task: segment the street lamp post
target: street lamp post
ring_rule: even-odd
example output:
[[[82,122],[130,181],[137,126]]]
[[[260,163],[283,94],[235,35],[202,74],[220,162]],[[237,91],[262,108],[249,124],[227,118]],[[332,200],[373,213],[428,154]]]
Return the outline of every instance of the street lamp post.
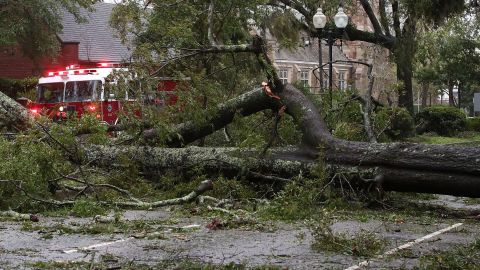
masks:
[[[316,28],[318,36],[319,52],[319,78],[320,92],[323,92],[323,72],[322,65],[323,67],[322,60],[323,62],[322,55],[322,45],[321,47],[322,39],[322,31],[325,26],[327,20],[325,15],[323,13],[321,8],[317,8],[317,12],[313,17],[313,23],[315,28]]]
[[[326,35],[325,39],[329,48],[329,90],[330,108],[332,105],[332,99],[333,77],[333,46],[337,38],[335,30],[338,29],[340,30],[340,37],[348,22],[348,16],[344,13],[342,5],[338,9],[337,13],[334,17],[334,21],[336,28],[336,29],[329,28],[326,29]],[[320,87],[322,91],[323,82],[322,77],[323,79],[322,59],[321,55],[322,55],[321,47],[322,33],[325,27],[327,20],[326,16],[323,13],[321,8],[317,8],[317,12],[313,17],[313,24],[317,31],[319,40],[319,57]]]

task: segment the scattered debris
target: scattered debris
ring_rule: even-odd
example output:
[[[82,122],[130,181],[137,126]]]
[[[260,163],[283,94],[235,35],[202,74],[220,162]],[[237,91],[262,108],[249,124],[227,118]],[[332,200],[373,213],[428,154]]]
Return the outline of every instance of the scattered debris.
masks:
[[[33,214],[24,214],[11,210],[7,210],[9,211],[0,211],[0,217],[10,217],[21,220],[29,220],[33,222],[39,222],[39,218],[37,215]]]

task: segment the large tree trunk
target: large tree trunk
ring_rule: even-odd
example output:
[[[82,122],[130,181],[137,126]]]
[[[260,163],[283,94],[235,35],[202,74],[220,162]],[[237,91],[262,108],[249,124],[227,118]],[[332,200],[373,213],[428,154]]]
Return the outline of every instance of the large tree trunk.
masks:
[[[394,47],[395,62],[397,66],[397,79],[403,83],[402,87],[399,91],[399,106],[404,107],[413,115],[414,114],[413,97],[413,85],[412,81],[413,73],[413,58],[415,54],[416,46],[415,41],[416,19],[412,17],[405,20],[404,26],[401,32],[401,37],[396,44],[395,49]]]
[[[29,117],[28,110],[12,99],[0,91],[0,129],[4,127],[11,128],[19,130],[22,130],[28,127]]]
[[[454,95],[453,91],[454,85],[453,81],[449,81],[448,84],[448,88],[449,102],[449,106],[450,106],[454,107],[455,105]]]
[[[357,180],[356,184],[374,184],[382,190],[434,193],[476,197],[480,197],[480,174],[477,161],[469,159],[465,167],[460,166],[455,157],[480,154],[480,150],[475,148],[452,149],[446,153],[453,158],[445,158],[440,162],[445,155],[440,153],[442,149],[437,147],[433,149],[420,145],[411,145],[397,144],[392,147],[386,144],[350,143],[334,149],[324,149],[326,158],[325,167],[332,174],[343,173],[353,180]],[[191,169],[203,168],[203,173],[209,174],[233,176],[238,175],[244,176],[250,181],[266,180],[271,181],[287,181],[288,178],[300,175],[308,176],[318,161],[312,153],[303,149],[272,149],[270,154],[263,158],[258,157],[259,152],[252,150],[240,150],[236,148],[202,148],[198,147],[176,148],[125,147],[91,146],[86,149],[86,154],[89,160],[95,160],[96,165],[110,167],[121,157],[127,156],[147,174],[161,175],[167,171],[174,171],[179,175]],[[344,147],[355,150],[352,156]],[[393,158],[399,154],[404,154],[399,159]],[[421,164],[427,164],[424,168]]]
[[[267,179],[276,178],[286,178],[303,173],[307,174],[318,159],[322,158],[330,169],[358,175],[357,179],[368,179],[387,190],[439,193],[476,197],[480,197],[480,149],[445,146],[402,143],[385,144],[347,141],[334,138],[329,132],[319,113],[311,101],[293,86],[288,85],[278,90],[278,95],[287,107],[287,111],[296,121],[303,134],[302,146],[297,149],[275,149],[262,159],[255,151],[230,148],[186,148],[176,149],[143,147],[116,147],[94,146],[86,148],[87,159],[94,160],[99,165],[112,166],[119,156],[126,155],[132,158],[140,167],[149,172],[155,171],[162,172],[167,169],[199,166],[211,173],[236,174],[242,171],[255,178],[265,174]],[[261,95],[257,90],[246,94],[246,96]],[[223,125],[216,125],[217,130]],[[261,108],[266,106],[257,103]],[[192,128],[192,132],[198,129]]]
[[[430,84],[425,82],[423,83],[422,84],[421,101],[421,107],[424,108],[427,106],[427,102],[428,98]]]
[[[413,76],[411,63],[405,61],[405,60],[397,61],[397,79],[403,83],[402,87],[399,92],[399,106],[407,109],[412,115],[414,114],[413,97],[413,89],[412,78]]]
[[[277,103],[264,93],[266,92],[259,88],[258,89],[248,92],[224,103],[218,106],[217,111],[206,118],[202,121],[196,122],[187,122],[176,126],[166,140],[166,145],[172,147],[180,147],[186,145],[204,137],[224,127],[233,121],[235,115],[247,116],[266,109],[273,109],[278,107]],[[157,130],[154,129],[144,130],[144,138],[148,141],[155,141],[159,139]]]
[[[457,104],[459,109],[460,109],[462,108],[461,104],[462,106],[462,98],[463,98],[462,94],[464,90],[465,84],[463,81],[459,81],[457,91]]]

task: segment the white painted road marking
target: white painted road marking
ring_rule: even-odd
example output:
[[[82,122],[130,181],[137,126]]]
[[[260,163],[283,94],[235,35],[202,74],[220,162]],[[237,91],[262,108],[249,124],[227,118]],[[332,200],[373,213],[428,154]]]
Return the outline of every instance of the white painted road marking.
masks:
[[[463,225],[463,223],[458,223],[438,231],[432,233],[400,246],[390,250],[381,255],[380,255],[369,261],[364,261],[360,263],[359,264],[345,269],[346,270],[356,270],[369,265],[372,261],[376,260],[381,259],[389,255],[391,255],[399,251],[410,247],[414,245],[429,239],[446,232]]]
[[[65,250],[64,253],[68,254],[78,252],[78,251],[91,250],[96,248],[101,247],[112,245],[118,243],[124,242],[128,240],[133,239],[133,237],[128,237],[130,238],[115,240],[117,241],[106,242],[93,245],[81,248],[68,250]]]

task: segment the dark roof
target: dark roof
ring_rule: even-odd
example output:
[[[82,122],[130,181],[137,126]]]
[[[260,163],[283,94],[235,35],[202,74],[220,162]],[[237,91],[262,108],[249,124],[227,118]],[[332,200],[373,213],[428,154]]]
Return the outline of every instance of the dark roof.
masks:
[[[297,49],[277,48],[275,51],[275,60],[286,60],[295,61],[314,62],[318,62],[319,57],[318,56],[318,41],[315,39],[309,46],[296,48]],[[333,57],[333,61],[339,60],[344,60],[342,61],[349,60],[342,51],[337,46],[333,46],[333,51],[332,49]],[[322,43],[322,58],[323,63],[328,63],[328,46]]]
[[[81,15],[87,19],[87,22],[77,23],[73,15],[65,11],[62,19],[63,27],[63,31],[58,35],[61,41],[65,43],[72,42],[79,42],[79,61],[104,62],[126,62],[130,59],[131,51],[114,33],[114,29],[111,28],[109,22],[115,4],[103,3],[95,3],[93,12],[89,12],[82,8]]]
[[[318,62],[319,57],[318,44],[318,39],[310,38],[310,45],[304,47],[300,47],[292,49],[279,47],[275,39],[269,31],[267,31],[267,38],[270,42],[274,44],[274,56],[275,60],[297,61],[306,62]],[[340,50],[338,46],[333,46],[332,51],[333,61],[340,60],[344,61],[349,60],[344,53]],[[328,63],[328,47],[323,41],[322,46],[322,58],[323,63]]]

